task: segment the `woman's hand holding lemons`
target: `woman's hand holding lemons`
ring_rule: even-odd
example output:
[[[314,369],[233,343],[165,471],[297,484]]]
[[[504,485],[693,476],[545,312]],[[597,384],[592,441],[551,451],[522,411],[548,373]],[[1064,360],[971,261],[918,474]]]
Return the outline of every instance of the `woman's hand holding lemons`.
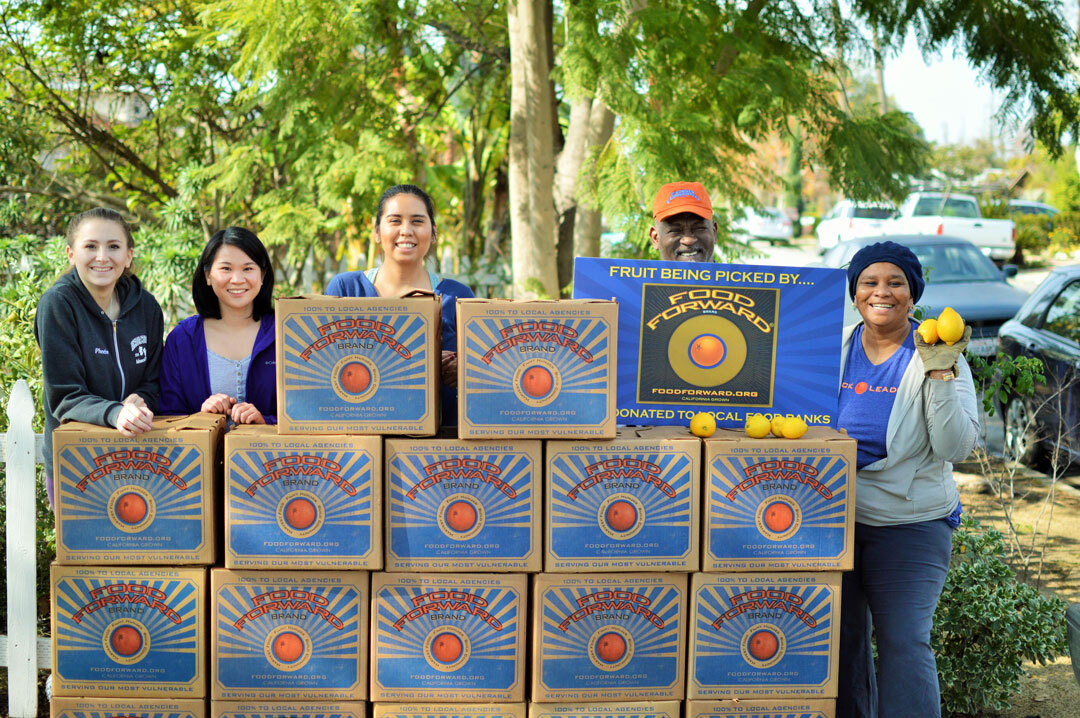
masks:
[[[936,319],[926,319],[919,327],[915,335],[915,344],[927,374],[933,371],[945,372],[954,371],[957,359],[969,343],[972,328],[965,325],[962,317],[950,307],[946,307]]]

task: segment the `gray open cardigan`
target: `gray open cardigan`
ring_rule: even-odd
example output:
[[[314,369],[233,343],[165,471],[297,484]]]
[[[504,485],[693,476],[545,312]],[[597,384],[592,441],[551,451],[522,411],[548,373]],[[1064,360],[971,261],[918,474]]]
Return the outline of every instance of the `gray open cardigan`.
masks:
[[[980,428],[976,394],[971,372],[962,354],[957,363],[957,378],[951,382],[927,379],[922,359],[916,350],[901,380],[888,421],[886,439],[886,457],[859,470],[856,479],[856,522],[878,526],[911,523],[947,517],[956,507],[960,498],[952,475],[952,463],[967,458],[975,446]],[[850,352],[852,338],[858,323],[844,328],[841,359],[841,378]]]

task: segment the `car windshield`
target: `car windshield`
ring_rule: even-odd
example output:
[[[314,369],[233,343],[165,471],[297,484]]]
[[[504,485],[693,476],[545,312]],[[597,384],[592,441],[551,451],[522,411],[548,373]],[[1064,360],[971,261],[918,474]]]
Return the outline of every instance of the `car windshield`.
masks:
[[[853,214],[854,218],[869,219],[889,219],[893,214],[893,210],[885,207],[856,207]]]
[[[951,245],[921,245],[911,247],[923,267],[924,275],[930,284],[939,284],[960,282],[1001,280],[1001,273],[992,262],[973,246]]]
[[[937,216],[967,218],[979,218],[977,206],[974,202],[968,199],[961,199],[947,198],[942,204],[942,197],[922,197],[915,208],[913,216]]]

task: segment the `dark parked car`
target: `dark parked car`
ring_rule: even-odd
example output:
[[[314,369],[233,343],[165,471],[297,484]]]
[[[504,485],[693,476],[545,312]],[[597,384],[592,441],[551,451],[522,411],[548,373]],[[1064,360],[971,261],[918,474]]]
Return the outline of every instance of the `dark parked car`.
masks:
[[[908,247],[916,254],[924,268],[927,284],[918,305],[924,309],[923,317],[936,317],[947,305],[957,311],[972,328],[972,339],[968,350],[983,357],[996,354],[998,329],[1014,315],[1028,297],[1026,292],[1009,284],[1006,280],[1017,273],[1015,265],[1006,265],[1000,269],[968,240],[945,236],[890,235],[875,237],[865,237],[841,242],[825,253],[821,263],[831,267],[846,267],[856,252],[864,246],[883,240],[890,240]],[[843,323],[848,324],[859,321],[859,314],[847,303]]]
[[[999,347],[1009,357],[1028,356],[1040,358],[1045,366],[1046,383],[1035,387],[1035,394],[1029,398],[1011,397],[1004,409],[1006,451],[1012,456],[1031,465],[1044,464],[1055,446],[1059,449],[1059,469],[1080,458],[1080,264],[1056,269],[1040,284],[1013,319],[1004,324],[999,335]]]

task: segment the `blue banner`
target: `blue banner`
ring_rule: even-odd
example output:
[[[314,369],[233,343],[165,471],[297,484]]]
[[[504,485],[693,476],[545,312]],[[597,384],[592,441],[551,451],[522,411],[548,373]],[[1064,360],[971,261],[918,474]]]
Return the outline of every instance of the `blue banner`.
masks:
[[[719,426],[742,427],[749,413],[799,415],[810,425],[834,425],[840,376],[840,354],[846,274],[839,269],[694,263],[588,258],[575,260],[574,298],[615,299],[619,305],[617,395],[619,425],[685,425],[696,412],[713,413]]]

